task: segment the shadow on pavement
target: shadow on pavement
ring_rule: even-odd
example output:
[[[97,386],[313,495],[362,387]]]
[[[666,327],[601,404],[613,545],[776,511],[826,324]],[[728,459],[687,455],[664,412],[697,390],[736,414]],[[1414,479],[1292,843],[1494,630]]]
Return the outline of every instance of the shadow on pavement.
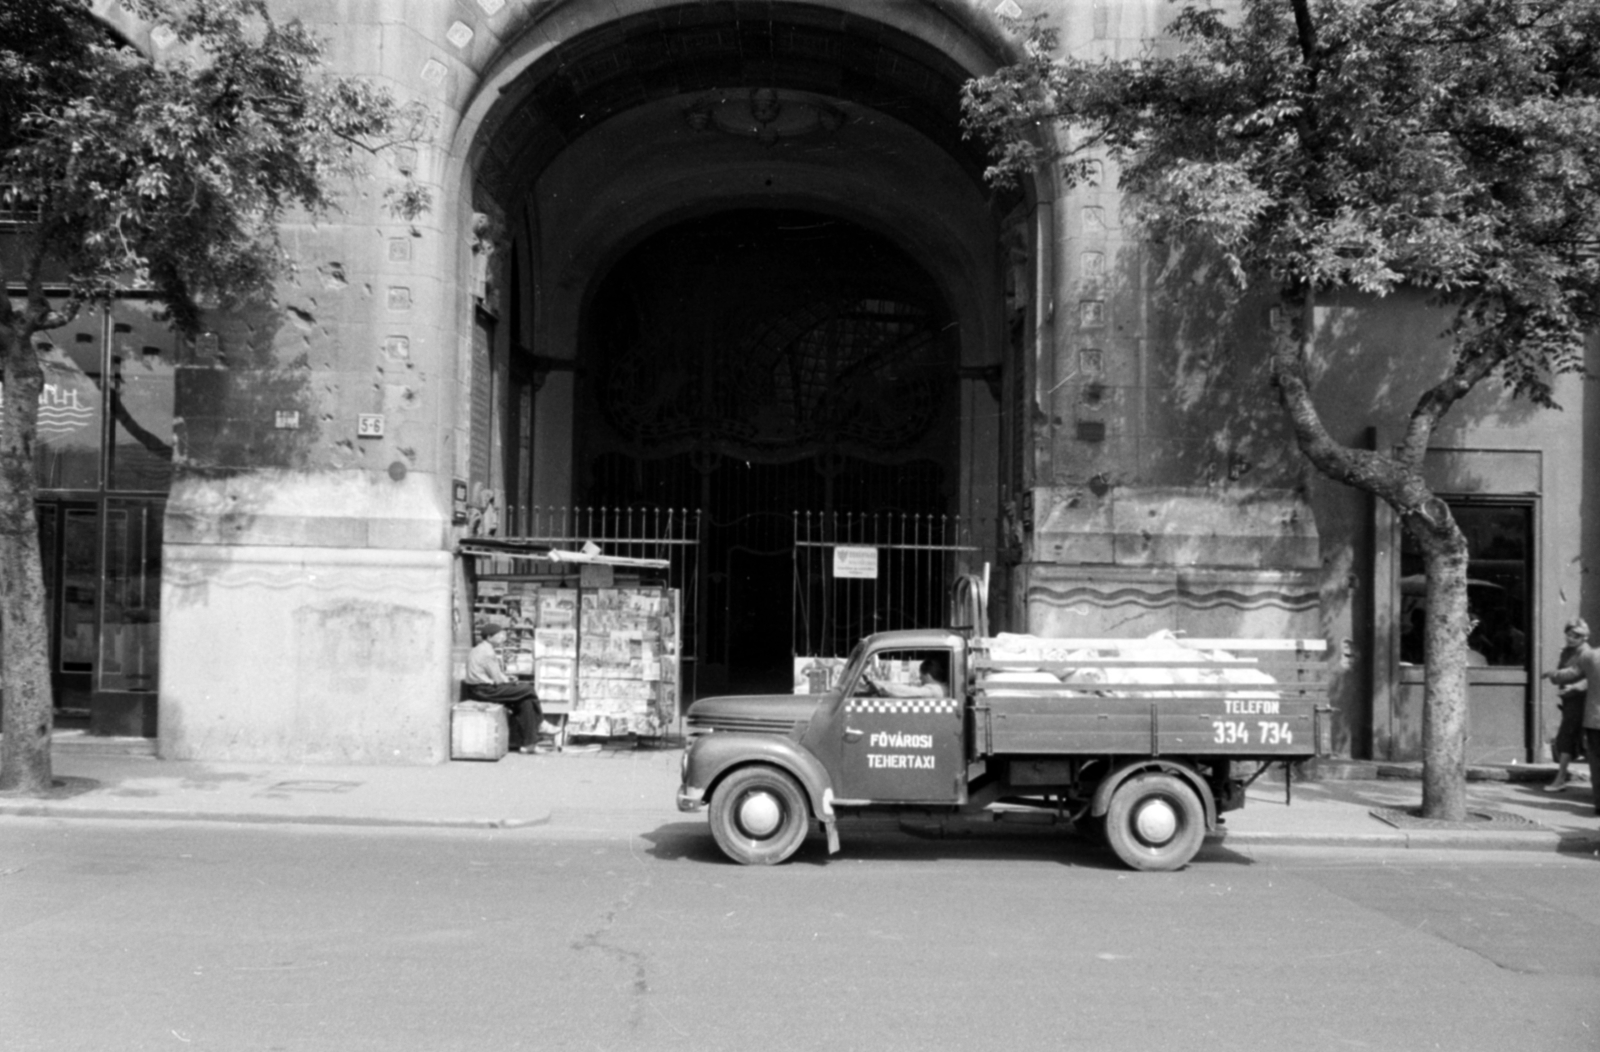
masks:
[[[1243,866],[1253,866],[1259,864],[1256,859],[1228,847],[1223,842],[1207,839],[1195,857],[1194,862],[1220,863]]]
[[[840,823],[841,851],[829,856],[824,835],[813,832],[785,866],[817,868],[851,863],[888,862],[933,863],[958,860],[981,861],[1046,861],[1072,868],[1132,873],[1108,848],[1089,836],[1062,830],[1027,832],[1008,830],[941,831],[901,827],[883,822],[854,827]],[[663,861],[686,861],[721,867],[744,868],[723,856],[706,824],[669,823],[641,836],[651,845],[645,853]],[[1209,840],[1195,857],[1197,862],[1255,865],[1254,859]]]
[[[1536,787],[1520,786],[1512,796],[1518,806],[1542,812],[1574,818],[1594,817],[1594,804],[1587,789],[1569,789],[1562,793],[1545,793]]]
[[[1600,846],[1596,845],[1594,838],[1578,834],[1563,835],[1560,838],[1556,848],[1556,853],[1575,858],[1584,858],[1600,863]]]
[[[56,776],[52,778],[50,788],[43,793],[26,793],[14,791],[0,792],[0,799],[20,801],[34,800],[60,800],[70,798],[103,788],[102,783],[95,779],[69,776]]]

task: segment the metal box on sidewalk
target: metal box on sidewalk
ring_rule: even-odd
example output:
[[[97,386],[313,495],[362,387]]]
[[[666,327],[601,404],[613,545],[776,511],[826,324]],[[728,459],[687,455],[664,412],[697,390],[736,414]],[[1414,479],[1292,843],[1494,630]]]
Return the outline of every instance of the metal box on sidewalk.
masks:
[[[485,702],[465,701],[452,705],[451,732],[451,756],[453,760],[484,760],[497,761],[507,754],[509,746],[509,734],[507,713],[504,706]]]

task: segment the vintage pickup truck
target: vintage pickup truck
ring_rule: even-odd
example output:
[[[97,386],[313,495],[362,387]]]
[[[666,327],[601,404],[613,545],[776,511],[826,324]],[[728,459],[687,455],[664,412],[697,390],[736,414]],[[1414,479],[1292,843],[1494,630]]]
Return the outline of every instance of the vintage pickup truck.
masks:
[[[817,821],[837,853],[839,816],[885,811],[931,815],[1038,810],[1099,833],[1123,862],[1139,870],[1171,870],[1189,863],[1222,812],[1242,807],[1247,783],[1277,761],[1287,764],[1325,753],[1329,669],[1322,640],[1185,639],[1166,631],[1146,639],[1050,639],[1028,636],[971,637],[956,631],[889,631],[862,640],[826,694],[705,698],[691,706],[677,807],[684,812],[708,807],[712,834],[724,854],[744,864],[775,864],[792,856]],[[913,685],[917,668],[948,669],[948,685]]]

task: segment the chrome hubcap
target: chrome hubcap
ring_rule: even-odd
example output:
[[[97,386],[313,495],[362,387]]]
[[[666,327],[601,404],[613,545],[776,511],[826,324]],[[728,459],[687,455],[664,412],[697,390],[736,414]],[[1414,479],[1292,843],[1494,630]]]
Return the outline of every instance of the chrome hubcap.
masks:
[[[740,827],[749,836],[760,839],[772,835],[778,828],[782,819],[782,806],[776,797],[766,791],[757,791],[748,794],[741,800],[738,810],[738,819]]]
[[[1138,808],[1133,818],[1134,831],[1143,842],[1153,845],[1163,844],[1172,839],[1178,829],[1178,815],[1170,803],[1164,799],[1153,798],[1143,802]]]

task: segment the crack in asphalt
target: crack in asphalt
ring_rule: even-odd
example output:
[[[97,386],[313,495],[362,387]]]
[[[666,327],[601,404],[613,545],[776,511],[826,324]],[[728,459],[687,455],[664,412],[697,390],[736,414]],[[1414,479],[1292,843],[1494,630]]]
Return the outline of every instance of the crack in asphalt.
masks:
[[[578,952],[594,951],[618,967],[630,977],[629,986],[632,998],[626,1022],[627,1029],[636,1032],[642,1028],[645,1016],[650,1007],[648,997],[651,992],[650,979],[650,957],[646,952],[621,946],[613,937],[619,920],[634,909],[639,896],[654,885],[649,876],[641,876],[627,883],[619,898],[598,917],[598,922],[593,928],[571,943],[570,948]],[[644,873],[643,865],[630,838],[628,855],[640,873]],[[682,1033],[674,1024],[662,1017],[667,1024]]]

